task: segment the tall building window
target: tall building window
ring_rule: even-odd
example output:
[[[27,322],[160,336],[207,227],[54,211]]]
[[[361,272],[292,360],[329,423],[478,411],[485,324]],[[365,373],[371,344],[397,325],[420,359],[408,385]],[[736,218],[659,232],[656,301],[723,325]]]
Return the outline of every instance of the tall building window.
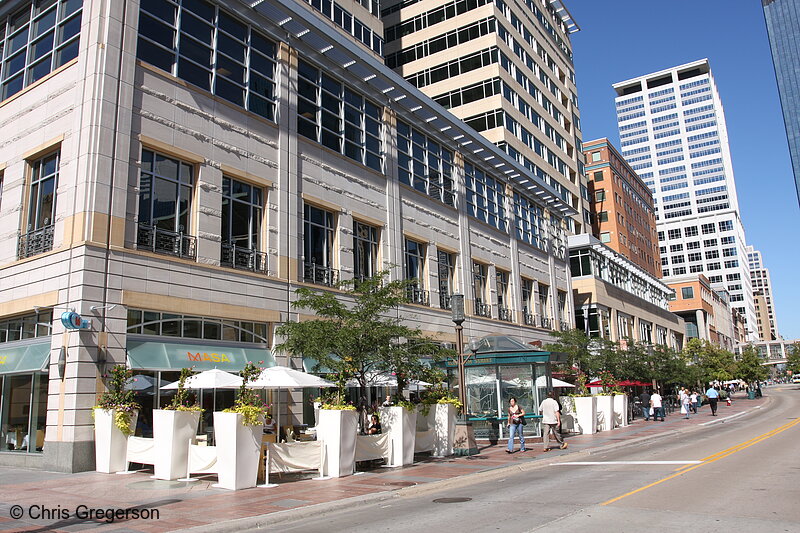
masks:
[[[270,120],[275,119],[275,97],[276,47],[275,43],[215,5],[204,0],[141,0],[137,49],[138,59],[169,72],[190,83]]]
[[[194,169],[192,165],[150,150],[142,149],[137,237],[137,247],[160,253],[195,258],[195,238],[190,235],[191,204],[194,186]]]
[[[261,188],[227,177],[223,177],[222,206],[222,246],[221,263],[226,266],[230,266],[265,272],[267,268],[266,254],[259,251],[259,247],[263,217],[264,192]]]
[[[29,204],[25,230],[20,233],[18,244],[18,258],[24,258],[46,252],[52,249],[53,245],[54,223],[56,204],[56,193],[58,185],[60,158],[60,150],[31,162],[32,169],[28,200]]]
[[[534,293],[533,280],[525,278],[521,278],[521,288],[523,319],[525,324],[528,325],[535,326],[534,299],[533,301]]]
[[[334,214],[328,211],[309,204],[304,204],[304,242],[303,279],[309,282],[331,286],[338,282],[338,271],[334,269]]]
[[[465,163],[464,167],[466,180],[467,196],[467,204],[469,213],[476,218],[502,231],[507,231],[507,226],[505,212],[505,185],[480,169],[469,163]]]
[[[513,321],[513,316],[512,312],[509,306],[509,299],[508,295],[509,287],[509,273],[498,269],[496,272],[496,287],[498,307],[498,319],[506,321]]]
[[[486,293],[487,295],[487,266],[481,263],[473,262],[473,287],[475,299],[475,314],[478,316],[491,317],[491,307],[487,302]]]
[[[426,257],[425,245],[416,241],[409,239],[405,239],[405,279],[411,281],[407,288],[407,297],[409,302],[424,305],[429,305],[428,291],[424,290],[425,269]]]
[[[453,293],[455,288],[455,254],[447,252],[439,249],[437,253],[440,306],[443,309],[450,309],[450,297]]]
[[[549,310],[549,286],[539,283],[538,286],[539,290],[538,297],[539,312],[541,319],[541,323],[542,327],[550,327],[551,314]]]
[[[369,278],[373,276],[377,273],[378,248],[378,228],[358,221],[354,219],[353,228],[354,279],[361,280]]]
[[[381,142],[382,112],[380,107],[365,99],[362,95],[308,63],[300,61],[298,67],[298,133],[354,160],[378,171],[382,171],[382,147]]]
[[[542,207],[534,203],[526,197],[515,192],[514,197],[515,221],[517,238],[542,250],[546,249],[546,235],[543,215],[544,211]]]
[[[397,122],[397,135],[399,178],[401,182],[448,205],[454,205],[453,152],[447,149],[435,140],[428,137],[420,131],[401,121]]]
[[[6,18],[0,19],[0,59],[3,59],[0,80],[0,100],[5,100],[78,56],[83,0],[37,0]]]

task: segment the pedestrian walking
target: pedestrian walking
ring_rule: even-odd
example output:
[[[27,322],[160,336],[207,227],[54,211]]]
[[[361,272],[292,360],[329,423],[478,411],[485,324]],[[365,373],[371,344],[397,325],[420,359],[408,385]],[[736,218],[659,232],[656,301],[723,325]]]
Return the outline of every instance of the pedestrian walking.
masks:
[[[708,390],[706,391],[706,395],[709,401],[710,409],[711,407],[712,416],[717,416],[716,412],[717,410],[717,406],[719,398],[719,394],[717,390],[713,386],[709,386]]]
[[[696,391],[692,391],[690,395],[690,403],[693,414],[697,414],[699,405],[698,399],[699,395]]]
[[[645,421],[649,421],[650,417],[650,412],[651,404],[650,402],[651,396],[646,388],[639,396],[641,404],[642,416],[644,417]]]
[[[653,421],[656,421],[659,417],[661,422],[665,421],[664,417],[665,415],[662,397],[656,389],[651,396],[650,401],[653,408]]]
[[[684,389],[682,392],[681,401],[681,413],[684,414],[686,419],[690,419],[690,412],[691,408],[690,405],[690,396],[688,390]]]
[[[562,450],[569,447],[560,434],[561,415],[558,402],[555,399],[555,395],[553,391],[549,391],[545,400],[540,405],[539,412],[542,416],[543,436],[543,447],[545,452],[550,451],[549,440],[551,432]]]
[[[509,439],[508,442],[507,453],[513,453],[514,445],[514,440],[515,432],[518,436],[520,441],[520,452],[526,452],[525,441],[523,433],[524,426],[526,422],[524,418],[525,414],[524,409],[519,406],[515,397],[511,397],[509,401],[508,416]]]

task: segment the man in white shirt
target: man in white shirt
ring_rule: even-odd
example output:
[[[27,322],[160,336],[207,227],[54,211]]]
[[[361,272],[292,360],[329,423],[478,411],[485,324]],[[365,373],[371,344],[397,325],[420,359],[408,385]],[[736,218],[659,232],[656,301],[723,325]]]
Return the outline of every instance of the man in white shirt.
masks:
[[[662,398],[658,391],[654,391],[654,392],[651,396],[651,405],[653,408],[653,421],[660,417],[660,421],[664,422],[664,411],[662,403]]]
[[[546,399],[540,405],[539,412],[542,416],[542,427],[544,452],[550,451],[549,443],[550,433],[552,432],[556,441],[560,444],[560,449],[567,449],[567,444],[563,440],[558,429],[561,423],[561,418],[560,407],[558,403],[554,398],[554,391],[549,391]]]

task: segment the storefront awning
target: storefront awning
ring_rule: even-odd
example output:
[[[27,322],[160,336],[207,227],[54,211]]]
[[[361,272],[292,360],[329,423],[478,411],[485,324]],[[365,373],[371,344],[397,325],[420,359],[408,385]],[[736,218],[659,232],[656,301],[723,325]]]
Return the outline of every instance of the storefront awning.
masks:
[[[232,372],[242,371],[247,362],[252,362],[261,367],[275,366],[275,361],[268,348],[246,348],[238,346],[230,346],[212,345],[201,343],[183,344],[129,339],[127,343],[127,354],[130,368],[140,370],[176,370],[186,367],[192,367],[198,371],[217,369]]]
[[[8,346],[0,345],[0,374],[17,374],[37,372],[45,370],[49,362],[51,344],[48,336],[47,342],[29,343],[12,346]]]

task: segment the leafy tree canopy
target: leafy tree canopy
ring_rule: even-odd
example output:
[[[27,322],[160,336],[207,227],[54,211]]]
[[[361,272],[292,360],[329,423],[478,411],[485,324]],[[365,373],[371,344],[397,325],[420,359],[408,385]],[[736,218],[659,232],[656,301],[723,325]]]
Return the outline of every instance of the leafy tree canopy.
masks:
[[[285,338],[284,342],[276,346],[277,350],[310,357],[317,361],[317,368],[326,367],[333,370],[341,392],[349,379],[355,379],[363,390],[375,374],[394,374],[398,383],[398,391],[402,391],[411,379],[441,381],[441,374],[422,361],[422,357],[438,361],[450,353],[433,340],[424,336],[420,329],[407,326],[396,310],[407,301],[407,291],[413,280],[387,281],[388,271],[383,271],[368,279],[342,281],[335,286],[345,294],[301,288],[296,290],[297,300],[292,304],[295,309],[311,310],[317,317],[313,319],[283,323],[276,332]]]

